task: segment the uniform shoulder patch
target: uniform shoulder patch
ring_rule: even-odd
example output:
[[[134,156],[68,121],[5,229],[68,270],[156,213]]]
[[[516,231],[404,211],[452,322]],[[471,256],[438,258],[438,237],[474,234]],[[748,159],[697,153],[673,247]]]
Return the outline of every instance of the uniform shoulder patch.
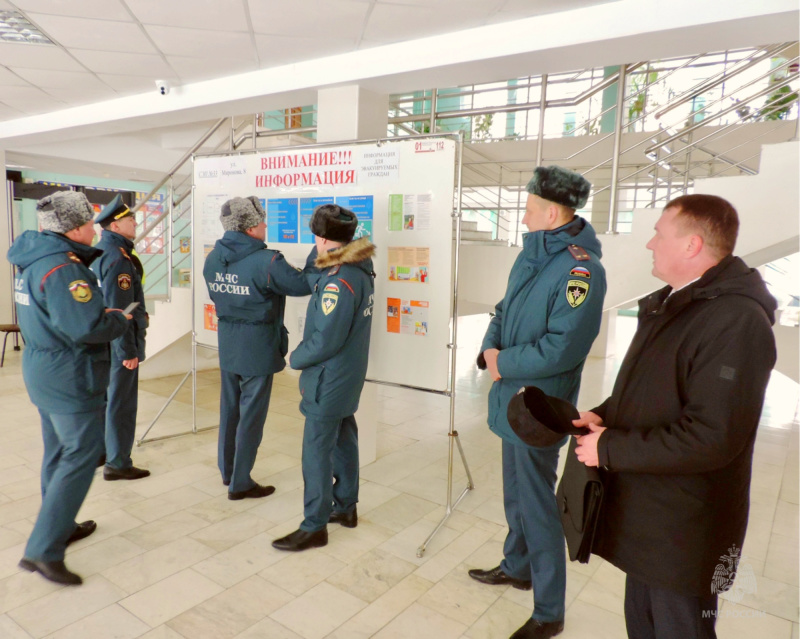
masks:
[[[66,255],[72,262],[78,263],[81,263],[81,259],[73,252],[69,251]]]
[[[587,261],[591,259],[589,255],[583,248],[573,244],[574,245],[568,245],[568,250],[575,260],[580,261]]]
[[[581,277],[587,279],[591,279],[591,272],[586,268],[581,266],[577,266],[572,268],[570,272],[570,277]]]
[[[328,315],[333,312],[338,302],[339,297],[338,293],[328,292],[323,292],[321,300],[321,305],[324,315]]]
[[[120,289],[126,291],[130,289],[132,285],[132,279],[131,275],[123,273],[118,275],[117,282]]]
[[[132,259],[126,251],[124,247],[119,247],[119,249],[125,259],[130,260]]]
[[[575,279],[570,279],[567,283],[565,292],[568,303],[572,308],[576,308],[582,304],[586,299],[589,291],[590,285],[588,281]]]
[[[323,292],[330,292],[338,294],[340,291],[339,286],[335,283],[332,282],[327,284],[326,285]]]
[[[77,280],[70,283],[68,288],[75,300],[82,303],[89,302],[92,298],[92,293],[89,284],[84,280]]]
[[[327,274],[329,276],[333,276],[338,274],[340,269],[341,265],[338,264],[331,268]]]

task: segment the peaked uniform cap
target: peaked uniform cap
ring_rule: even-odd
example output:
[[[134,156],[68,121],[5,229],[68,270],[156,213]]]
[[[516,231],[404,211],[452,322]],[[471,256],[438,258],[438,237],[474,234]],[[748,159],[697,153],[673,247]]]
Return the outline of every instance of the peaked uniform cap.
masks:
[[[63,234],[82,226],[87,222],[91,221],[94,213],[91,205],[84,194],[76,191],[57,191],[37,201],[37,212],[38,220],[42,230]]]
[[[106,226],[127,216],[134,214],[122,200],[121,194],[117,194],[110,203],[105,206],[98,215],[95,220],[95,224]]]
[[[528,386],[523,388],[510,400],[507,414],[509,423],[517,436],[526,444],[536,447],[547,447],[556,444],[567,435],[586,435],[588,430],[573,426],[572,420],[580,418],[577,409],[569,402],[546,394],[536,386]]]
[[[547,167],[537,167],[534,172],[534,176],[528,183],[526,187],[528,193],[536,195],[546,200],[557,203],[572,209],[579,209],[586,205],[591,189],[591,183],[584,177],[577,173],[559,166],[552,165]]]

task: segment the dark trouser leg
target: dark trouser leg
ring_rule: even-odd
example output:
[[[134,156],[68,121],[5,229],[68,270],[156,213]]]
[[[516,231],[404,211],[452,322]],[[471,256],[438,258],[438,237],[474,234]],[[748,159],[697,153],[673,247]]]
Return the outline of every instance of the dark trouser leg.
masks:
[[[342,423],[342,419],[320,419],[307,417],[305,422],[302,455],[302,466],[304,481],[304,519],[299,528],[310,533],[324,528],[327,524],[332,510],[333,490],[333,453]]]
[[[41,471],[41,489],[42,499],[44,500],[49,484],[56,469],[61,455],[61,445],[51,421],[49,414],[39,409],[42,427],[42,431],[44,447],[44,453]]]
[[[221,382],[220,415],[220,425],[218,437],[218,465],[224,482],[230,482],[232,477],[236,447],[236,433],[239,421],[239,403],[240,395],[239,376],[224,370],[220,370]]]
[[[235,442],[235,455],[230,487],[230,492],[239,492],[248,490],[255,484],[250,475],[256,459],[258,448],[261,442],[271,394],[273,375],[265,376],[239,377],[240,394],[239,399],[239,423],[236,429]]]
[[[717,607],[717,596],[697,597],[684,595],[668,590],[649,586],[627,575],[625,599],[625,614],[628,637],[632,639],[716,639],[715,626]]]
[[[138,381],[139,369],[130,370],[124,367],[121,361],[112,361],[110,376],[110,381],[107,393],[107,402],[105,430],[106,465],[118,469],[125,469],[132,467],[131,453],[135,437],[136,422],[138,406]]]
[[[505,540],[503,550],[504,558],[500,565],[504,573],[515,578],[525,580],[531,580],[530,568],[531,564],[529,553],[525,539],[519,503],[520,495],[520,487],[518,483],[517,472],[516,446],[502,440],[502,458],[503,492],[505,514],[509,530]]]
[[[55,464],[46,487],[40,511],[25,550],[25,557],[33,560],[50,562],[63,560],[67,540],[75,528],[75,518],[86,496],[92,480],[97,461],[102,451],[105,408],[101,408],[91,412],[63,415],[42,412],[42,425],[45,444],[52,446],[57,439],[59,449],[58,460]],[[45,457],[53,459],[53,452],[45,450]]]
[[[535,605],[532,617],[540,621],[549,622],[563,619],[565,611],[566,569],[565,543],[554,491],[559,453],[559,448],[537,449],[516,446],[517,482],[520,491],[518,505],[530,561],[530,570]]]
[[[358,502],[359,470],[358,432],[355,418],[352,414],[342,420],[337,441],[333,453],[333,477],[335,481],[333,488],[333,511],[341,513],[351,513]]]

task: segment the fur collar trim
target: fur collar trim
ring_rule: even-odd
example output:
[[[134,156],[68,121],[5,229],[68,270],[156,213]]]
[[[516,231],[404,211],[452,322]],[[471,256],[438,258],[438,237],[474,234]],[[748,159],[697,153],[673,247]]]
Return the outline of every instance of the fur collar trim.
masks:
[[[320,255],[315,259],[315,266],[318,268],[327,268],[341,264],[354,264],[372,257],[375,253],[376,248],[366,236]]]

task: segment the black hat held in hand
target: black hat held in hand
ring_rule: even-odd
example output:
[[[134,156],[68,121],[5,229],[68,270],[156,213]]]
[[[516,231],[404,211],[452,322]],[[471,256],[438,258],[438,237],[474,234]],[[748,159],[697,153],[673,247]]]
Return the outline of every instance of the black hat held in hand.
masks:
[[[525,443],[534,447],[548,447],[556,444],[567,435],[588,435],[588,430],[584,428],[576,428],[571,421],[580,417],[577,409],[570,402],[545,394],[539,387],[529,386],[521,389],[510,401],[507,412],[508,420],[514,432]]]

